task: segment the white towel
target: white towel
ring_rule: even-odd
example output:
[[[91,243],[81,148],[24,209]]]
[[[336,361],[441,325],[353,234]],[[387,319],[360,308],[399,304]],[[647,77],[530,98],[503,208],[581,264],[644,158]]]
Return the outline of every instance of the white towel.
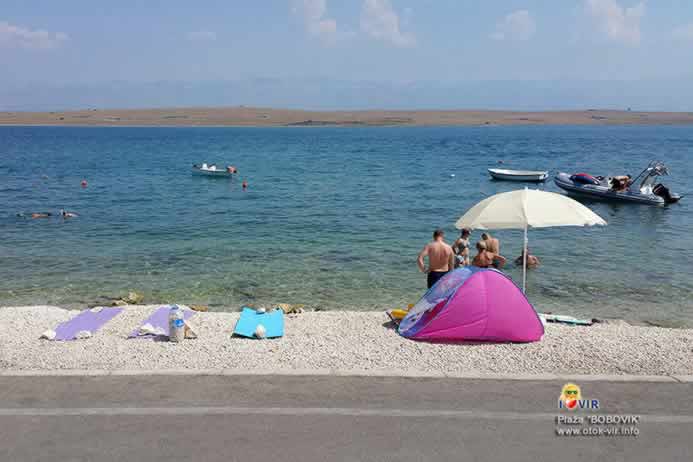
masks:
[[[55,339],[56,335],[57,335],[55,331],[50,329],[47,330],[41,334],[40,339],[44,339],[51,340]]]
[[[140,328],[139,331],[139,335],[151,335],[162,336],[166,335],[166,333],[163,329],[159,327],[155,327],[148,323],[144,323]]]

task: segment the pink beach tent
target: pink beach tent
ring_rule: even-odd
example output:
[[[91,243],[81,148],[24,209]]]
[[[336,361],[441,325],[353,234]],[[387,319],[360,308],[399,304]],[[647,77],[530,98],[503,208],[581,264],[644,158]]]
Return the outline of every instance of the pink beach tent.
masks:
[[[543,325],[536,312],[523,293],[508,276],[494,269],[485,269],[474,267],[464,267],[451,272],[442,278],[430,289],[424,295],[401,322],[398,331],[402,336],[417,340],[458,342],[465,341],[521,342],[532,342],[540,340],[544,333]]]

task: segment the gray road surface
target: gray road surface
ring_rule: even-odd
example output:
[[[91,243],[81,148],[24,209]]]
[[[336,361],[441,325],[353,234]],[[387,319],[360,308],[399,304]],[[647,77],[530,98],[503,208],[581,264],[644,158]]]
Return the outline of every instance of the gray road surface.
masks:
[[[584,398],[600,399],[600,411],[559,411],[556,404],[563,382],[459,379],[302,376],[122,376],[118,377],[0,377],[0,461],[257,461],[295,461],[308,462],[328,460],[429,461],[553,461],[592,460],[615,461],[693,461],[693,383],[654,383],[580,382]],[[640,415],[639,436],[594,436],[556,437],[556,415],[587,415],[591,413],[603,415]]]

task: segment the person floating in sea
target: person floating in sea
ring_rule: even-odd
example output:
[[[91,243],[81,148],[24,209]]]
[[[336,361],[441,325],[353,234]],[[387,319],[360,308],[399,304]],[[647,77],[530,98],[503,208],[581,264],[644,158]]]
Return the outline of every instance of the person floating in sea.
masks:
[[[48,218],[52,216],[52,214],[48,212],[35,212],[30,214],[32,219],[44,218]]]
[[[243,180],[242,184],[242,188],[244,191],[247,190],[248,186],[248,184],[246,180]]]
[[[540,261],[537,256],[531,255],[529,247],[527,249],[527,269],[536,268],[540,265]],[[521,266],[523,265],[524,253],[524,249],[520,256],[516,258],[515,263],[516,265]]]
[[[488,268],[492,266],[499,269],[503,267],[507,261],[506,258],[487,249],[487,243],[484,241],[478,241],[476,247],[478,252],[472,261],[472,265],[482,268]]]
[[[63,209],[60,210],[60,215],[64,218],[69,218],[76,217],[80,216],[76,213],[74,212],[69,212]]]
[[[420,271],[427,274],[427,287],[430,288],[442,277],[454,268],[455,262],[455,255],[451,246],[444,242],[444,231],[441,229],[436,229],[433,234],[433,241],[425,245],[419,254],[417,260],[417,265]],[[428,256],[428,267],[425,267],[424,258]]]
[[[453,243],[452,248],[456,256],[455,267],[468,266],[470,262],[469,257],[469,249],[470,245],[469,240],[471,234],[470,230],[465,228],[461,230],[461,234],[459,238]]]

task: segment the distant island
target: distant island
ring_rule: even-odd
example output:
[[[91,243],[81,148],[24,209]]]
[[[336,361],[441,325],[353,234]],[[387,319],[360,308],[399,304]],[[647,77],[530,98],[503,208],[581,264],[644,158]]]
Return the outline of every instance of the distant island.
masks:
[[[0,125],[103,126],[441,126],[448,125],[471,126],[516,125],[660,125],[693,124],[693,112],[650,112],[609,110],[549,111],[525,112],[517,111],[463,110],[374,110],[352,111],[315,111],[246,107],[219,108],[103,109],[90,109],[74,111],[32,112],[0,112]]]

